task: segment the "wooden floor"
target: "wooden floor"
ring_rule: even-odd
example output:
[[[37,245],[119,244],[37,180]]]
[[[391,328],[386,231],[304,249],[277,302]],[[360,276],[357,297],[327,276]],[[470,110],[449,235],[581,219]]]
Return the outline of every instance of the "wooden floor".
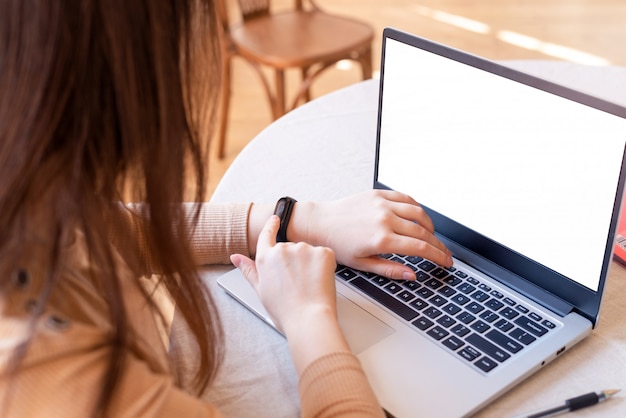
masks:
[[[329,12],[351,16],[369,22],[375,29],[377,35],[374,42],[374,69],[379,68],[380,36],[384,27],[391,26],[494,60],[518,59],[538,59],[563,60],[593,65],[615,65],[626,66],[626,2],[621,0],[374,0],[316,0],[319,6]],[[209,164],[209,196],[232,161],[251,139],[271,122],[269,107],[257,75],[242,60],[235,60],[233,93],[227,140],[227,157],[221,161],[211,153]],[[313,87],[313,96],[317,97],[360,80],[359,69],[347,67],[330,69],[317,80]],[[273,0],[275,10],[289,6],[294,0]],[[294,73],[288,77],[288,86],[297,84],[298,74]]]

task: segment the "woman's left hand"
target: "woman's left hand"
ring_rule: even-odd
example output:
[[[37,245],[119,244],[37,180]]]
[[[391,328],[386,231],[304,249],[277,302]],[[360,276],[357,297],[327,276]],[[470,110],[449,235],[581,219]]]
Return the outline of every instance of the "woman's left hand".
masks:
[[[384,190],[372,190],[331,202],[298,202],[295,206],[292,221],[299,237],[315,245],[323,245],[334,250],[338,262],[356,269],[372,272],[393,279],[415,279],[415,273],[411,268],[390,260],[380,257],[381,254],[394,253],[410,256],[420,256],[445,267],[450,267],[452,263],[451,253],[435,236],[432,221],[421,206],[410,197],[400,192]]]

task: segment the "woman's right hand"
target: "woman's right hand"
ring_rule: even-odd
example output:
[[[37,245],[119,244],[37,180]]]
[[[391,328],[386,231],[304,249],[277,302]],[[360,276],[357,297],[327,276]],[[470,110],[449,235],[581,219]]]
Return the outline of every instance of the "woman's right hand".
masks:
[[[265,224],[258,238],[256,262],[240,254],[231,255],[231,260],[242,272],[256,291],[275,324],[286,336],[295,368],[300,378],[305,382],[306,391],[328,399],[328,406],[322,410],[328,415],[338,416],[345,412],[351,416],[383,416],[383,411],[357,360],[349,361],[345,354],[339,357],[333,355],[350,351],[337,319],[336,294],[334,272],[336,265],[334,254],[331,249],[303,243],[276,243],[276,236],[279,226],[279,218],[273,215]],[[308,366],[319,360],[328,368],[331,360],[321,359],[328,354],[328,359],[333,359],[333,373],[325,374],[323,379],[304,373]],[[312,411],[316,408],[322,412],[316,398],[303,395],[302,401],[305,409]],[[336,368],[337,358],[351,367]],[[344,387],[339,392],[335,389],[347,381],[351,382],[349,388]]]
[[[336,263],[333,251],[325,247],[317,247],[304,243],[276,243],[276,236],[279,226],[279,218],[273,214],[263,227],[259,236],[255,261],[240,254],[231,255],[231,260],[240,270],[255,290],[275,324],[287,336],[297,370],[303,368],[316,358],[334,351],[350,351],[338,324],[336,304],[336,294],[334,274]]]

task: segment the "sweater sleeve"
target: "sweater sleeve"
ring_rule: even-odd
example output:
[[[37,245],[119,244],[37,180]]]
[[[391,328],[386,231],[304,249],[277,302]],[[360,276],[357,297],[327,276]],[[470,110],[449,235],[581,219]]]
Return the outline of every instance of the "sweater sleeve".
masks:
[[[249,255],[248,246],[248,217],[252,203],[240,203],[222,204],[200,203],[199,216],[195,218],[196,203],[182,203],[183,214],[189,233],[189,245],[197,265],[214,264],[228,264],[230,255],[234,253]],[[117,228],[112,235],[113,243],[129,264],[134,265],[133,259],[141,263],[139,270],[148,273],[156,273],[161,271],[151,258],[147,243],[147,223],[149,216],[149,212],[143,204],[120,204]]]
[[[199,265],[210,264],[228,264],[230,255],[236,253],[249,256],[248,245],[248,218],[251,204],[236,203],[226,204],[218,204],[202,203],[197,224],[190,234],[190,244],[196,261]],[[184,207],[188,225],[192,225],[194,204],[185,203]]]
[[[357,418],[372,417],[385,417],[384,413],[373,392],[358,359],[352,354],[347,352],[339,352],[326,355],[316,360],[306,368],[300,379],[299,388],[303,418],[310,417],[353,417]]]

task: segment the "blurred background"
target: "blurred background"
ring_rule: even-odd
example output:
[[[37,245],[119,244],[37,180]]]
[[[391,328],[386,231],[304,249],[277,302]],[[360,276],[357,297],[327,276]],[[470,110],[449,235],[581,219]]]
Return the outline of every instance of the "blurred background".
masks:
[[[327,12],[356,18],[368,23],[374,28],[373,60],[374,78],[378,72],[380,61],[381,35],[384,27],[391,26],[492,60],[559,60],[591,65],[611,65],[626,66],[626,0],[356,0],[316,0],[317,5]],[[242,58],[235,58],[233,62],[233,83],[225,158],[219,159],[212,151],[209,163],[209,197],[232,161],[251,139],[272,121],[270,108],[258,76]],[[312,86],[313,99],[361,80],[360,68],[350,62],[341,62],[319,76]],[[298,84],[300,73],[295,69],[293,74],[287,73],[287,98]],[[294,0],[272,0],[272,11],[276,12],[293,7]],[[236,0],[226,0],[229,4],[231,19],[237,20]]]

